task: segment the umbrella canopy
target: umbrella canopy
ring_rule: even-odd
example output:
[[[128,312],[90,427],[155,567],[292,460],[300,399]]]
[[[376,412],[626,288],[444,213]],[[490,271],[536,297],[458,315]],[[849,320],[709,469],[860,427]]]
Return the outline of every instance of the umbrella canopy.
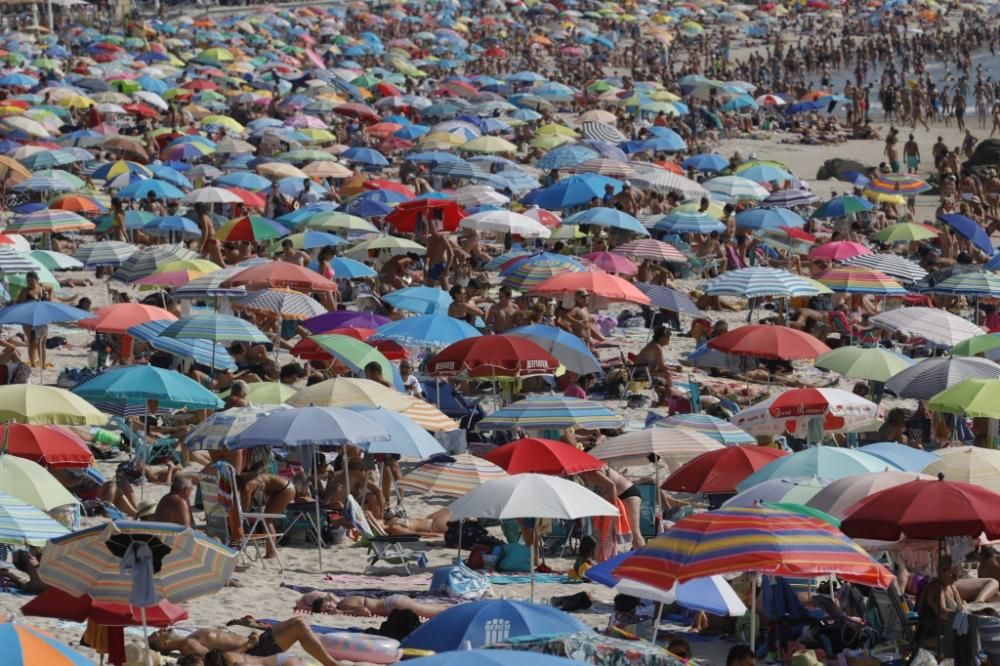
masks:
[[[482,335],[475,328],[463,321],[443,314],[430,314],[410,317],[385,324],[377,328],[371,339],[376,340],[380,339],[393,340],[405,346],[410,345],[435,348],[440,348],[468,338],[478,337]]]
[[[813,359],[831,350],[827,345],[810,334],[789,327],[768,325],[746,325],[714,338],[708,342],[708,346],[730,354],[752,356],[760,358],[780,360]]]
[[[418,314],[446,314],[453,299],[448,293],[440,289],[422,286],[408,287],[391,292],[384,296],[383,300],[396,308]]]
[[[742,491],[750,488],[757,484],[776,478],[784,477],[821,476],[826,479],[833,480],[854,474],[898,469],[894,465],[872,455],[852,449],[822,446],[814,446],[778,459],[758,470],[738,484],[738,489]]]
[[[598,360],[583,341],[579,337],[559,328],[543,324],[535,324],[508,330],[505,335],[527,338],[556,358],[567,370],[581,375],[592,374],[598,374],[602,371]]]
[[[122,567],[122,558],[134,543],[146,543],[152,552],[153,562],[151,583],[156,598],[178,603],[217,592],[231,579],[237,556],[236,552],[199,532],[171,523],[117,521],[99,525],[51,540],[44,551],[38,573],[43,582],[74,596],[88,595],[96,601],[127,603],[134,601],[131,571]]]
[[[722,506],[726,507],[753,507],[768,503],[805,503],[821,490],[830,482],[826,479],[815,476],[804,476],[800,477],[781,477],[762,482],[744,490],[728,499]]]
[[[591,429],[617,429],[624,425],[623,417],[601,404],[582,399],[560,396],[533,396],[512,403],[490,414],[476,425],[479,430],[510,430],[518,427],[527,430],[550,429],[560,429],[572,427]]]
[[[960,342],[951,349],[951,357],[972,357],[991,352],[995,349],[1000,348],[1000,335],[990,334],[978,335]],[[988,354],[987,358],[993,360]]]
[[[910,398],[922,400],[928,400],[949,388],[970,379],[1000,379],[1000,365],[987,359],[971,357],[940,357],[924,359],[908,367],[892,377],[886,382],[885,389],[902,398]]]
[[[87,468],[93,463],[94,457],[84,441],[68,430],[55,426],[16,424],[9,424],[5,428],[7,436],[7,454],[27,459],[49,468]]]
[[[550,278],[530,289],[533,294],[564,297],[577,294],[582,292],[589,297],[596,297],[604,301],[615,302],[627,302],[639,304],[648,304],[650,299],[631,283],[617,276],[602,272],[589,271],[563,273]]]
[[[757,439],[723,419],[706,414],[693,414],[677,414],[667,417],[655,417],[651,420],[647,416],[647,427],[658,428],[680,427],[695,431],[707,436],[726,446],[757,443]]]
[[[672,470],[676,470],[691,460],[707,452],[724,448],[721,444],[704,434],[683,428],[654,428],[634,431],[610,438],[593,448],[590,452],[593,456],[603,460],[614,461],[624,464],[628,461],[641,464],[648,463],[649,455],[656,455]]]
[[[236,369],[236,364],[224,345],[206,339],[184,338],[185,339],[162,337],[162,332],[171,325],[171,321],[157,320],[131,327],[126,332],[137,339],[147,342],[153,349],[171,354],[183,358],[192,359],[199,364],[218,369]]]
[[[479,378],[528,376],[554,373],[560,364],[556,359],[537,344],[522,337],[503,335],[488,335],[462,340],[447,347],[435,355],[428,364],[428,373],[435,376],[447,376],[466,375]]]
[[[884,460],[905,471],[912,472],[919,472],[938,459],[938,454],[895,442],[877,442],[859,447],[859,450]]]
[[[912,365],[914,361],[907,357],[892,352],[880,347],[869,348],[855,347],[848,346],[835,349],[818,357],[815,362],[817,367],[837,372],[845,377],[875,381],[884,382]]]
[[[49,539],[63,535],[68,532],[67,528],[36,507],[4,492],[0,492],[0,543],[17,546],[25,544],[42,547]]]
[[[932,480],[932,476],[901,471],[889,471],[861,474],[848,476],[832,481],[806,502],[808,506],[842,519],[855,504],[873,494],[917,479]]]
[[[1000,498],[997,493],[973,484],[946,480],[940,477],[932,480],[916,479],[870,494],[847,510],[841,525],[845,533],[857,538],[895,541],[903,537],[938,540],[950,536],[966,536],[977,539],[984,532],[987,539],[1000,539],[1000,520],[995,509]]]
[[[81,398],[64,389],[39,385],[18,384],[14,385],[0,386],[0,420],[43,425],[96,425],[101,426],[107,423],[107,417]]]
[[[2,455],[0,459],[0,485],[5,493],[14,497],[21,501],[42,511],[47,512],[59,507],[77,504],[78,500],[51,474],[38,464],[29,460],[11,455]]]
[[[49,634],[24,623],[0,622],[0,648],[5,656],[5,662],[11,666],[29,666],[42,663],[54,666],[88,666],[93,663],[91,659],[58,641]]]
[[[669,532],[650,541],[615,569],[614,575],[639,581],[667,590],[676,583],[712,575],[736,572],[751,572],[798,577],[836,574],[846,580],[884,589],[895,580],[891,573],[835,528],[818,519],[767,508],[733,508],[691,515],[678,522]]]
[[[680,263],[685,263],[689,260],[670,243],[652,239],[637,239],[615,247],[612,251],[617,254],[634,257]]]
[[[509,474],[533,473],[566,476],[602,469],[605,462],[566,443],[547,439],[535,438],[523,438],[496,448],[485,455],[485,459],[501,467]]]
[[[820,389],[803,388],[787,390],[741,411],[731,419],[734,424],[754,435],[780,434],[786,432],[806,433],[809,420],[816,417],[822,417],[822,430],[827,431],[848,431],[876,423],[880,412],[876,404],[852,393],[839,389],[826,388]]]
[[[60,303],[49,301],[30,301],[22,303],[11,305],[0,310],[0,324],[20,324],[30,326],[42,326],[58,322],[71,322],[92,317],[92,313]]]
[[[411,418],[403,413],[398,413],[382,407],[362,406],[348,407],[366,416],[385,430],[389,436],[388,441],[376,441],[368,444],[367,451],[371,454],[393,454],[419,459],[427,459],[440,454],[444,454],[445,450],[438,441]]]
[[[133,303],[122,303],[107,306],[94,311],[91,318],[82,320],[78,323],[81,327],[100,332],[122,334],[127,334],[129,328],[151,321],[176,321],[177,317],[168,311],[158,307]]]
[[[849,259],[842,263],[851,266],[860,266],[876,270],[905,282],[910,283],[923,279],[927,275],[927,271],[911,260],[895,254],[864,254]]]
[[[283,405],[267,405],[262,407],[231,408],[224,411],[215,412],[189,432],[184,443],[193,450],[201,449],[208,450],[223,449],[236,442],[240,434],[276,409],[288,408]]]
[[[938,448],[938,459],[930,463],[924,470],[925,474],[936,475],[941,474],[950,481],[958,481],[973,484],[1000,493],[1000,451],[971,446]]]
[[[330,280],[307,268],[282,261],[271,261],[249,267],[225,280],[221,286],[225,287],[244,286],[248,288],[263,288],[280,287],[300,290],[315,291],[336,291],[336,284]]]
[[[995,399],[1000,389],[1000,379],[967,379],[931,397],[927,405],[930,410],[941,412],[961,414],[974,417],[1000,418],[1000,403]]]
[[[130,605],[95,601],[88,595],[77,597],[70,595],[63,591],[54,588],[45,591],[21,607],[21,613],[27,616],[48,617],[77,622],[86,622],[89,618],[96,624],[108,627],[142,625],[140,610]],[[144,609],[147,626],[168,627],[188,619],[188,613],[182,607],[164,600],[153,606]]]
[[[217,341],[235,341],[270,342],[268,338],[255,326],[248,321],[234,316],[214,313],[193,315],[175,321],[160,333],[160,337],[201,339]]]
[[[247,296],[238,302],[237,306],[249,311],[271,313],[285,320],[300,321],[308,319],[324,314],[327,310],[317,301],[309,296],[290,289],[281,288],[261,290]]]
[[[417,492],[452,497],[462,497],[468,492],[486,482],[506,477],[506,472],[495,464],[467,453],[451,455],[437,456],[418,466],[400,479],[399,484],[403,488]]]
[[[908,307],[882,313],[871,318],[871,323],[875,326],[914,337],[924,338],[931,343],[949,347],[976,335],[980,335],[985,331],[972,322],[940,309],[923,307]]]
[[[358,378],[337,377],[300,389],[288,400],[288,404],[295,407],[322,406],[340,407],[359,406],[373,406],[401,412],[408,407],[412,401],[411,397],[368,379]]]
[[[584,630],[586,626],[570,615],[551,606],[518,601],[493,599],[467,602],[453,607],[426,622],[402,641],[402,647],[443,652],[461,650],[463,645],[471,644],[473,648],[515,637],[543,634],[574,632]],[[531,656],[521,655],[530,660]],[[453,652],[457,655],[463,652]]]
[[[618,516],[618,508],[577,483],[554,476],[531,473],[522,473],[486,482],[472,490],[448,506],[452,520],[472,518],[535,518],[574,519],[593,516]]]
[[[145,403],[153,401],[164,407],[196,409],[217,409],[223,407],[223,402],[213,393],[199,383],[176,371],[160,369],[150,365],[135,365],[110,370],[74,388],[73,392],[89,401],[118,401],[130,403]]]
[[[242,432],[229,448],[249,448],[255,446],[265,446],[286,448],[307,446],[334,447],[348,444],[365,448],[367,444],[376,441],[387,441],[390,437],[386,430],[359,412],[337,407],[304,407],[274,411]]]
[[[744,447],[734,446],[704,453],[691,460],[679,469],[671,474],[663,484],[662,488],[673,491],[706,494],[722,494],[735,493],[737,484],[756,471],[774,460],[787,454],[782,450],[763,447]]]
[[[904,295],[908,292],[897,282],[886,274],[874,269],[852,266],[839,266],[816,275],[815,279],[836,292],[885,295]]]
[[[807,295],[815,295],[818,289],[799,276],[781,269],[756,267],[727,271],[709,281],[705,287],[705,292],[710,295],[730,295],[749,299],[767,296],[784,297]]]

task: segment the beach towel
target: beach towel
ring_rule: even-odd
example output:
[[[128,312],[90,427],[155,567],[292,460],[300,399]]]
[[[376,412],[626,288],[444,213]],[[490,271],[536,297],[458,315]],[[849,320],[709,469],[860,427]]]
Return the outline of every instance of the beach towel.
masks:
[[[624,504],[620,499],[616,498],[615,503],[619,513],[617,517],[599,516],[591,518],[598,546],[594,559],[598,562],[602,562],[615,556],[618,545],[630,542],[631,538],[631,531]]]
[[[323,580],[332,583],[344,586],[363,587],[367,586],[378,587],[386,585],[387,578],[361,575],[339,574],[327,574]],[[424,590],[430,583],[433,577],[429,572],[406,576],[392,576],[391,581],[394,589],[399,589],[405,587],[411,587]]]
[[[523,575],[503,574],[490,574],[489,579],[490,583],[494,585],[526,584],[531,582],[531,576],[527,574]],[[564,574],[542,573],[535,573],[534,578],[534,583],[539,584],[553,583],[562,584],[577,584],[585,581],[574,580]]]

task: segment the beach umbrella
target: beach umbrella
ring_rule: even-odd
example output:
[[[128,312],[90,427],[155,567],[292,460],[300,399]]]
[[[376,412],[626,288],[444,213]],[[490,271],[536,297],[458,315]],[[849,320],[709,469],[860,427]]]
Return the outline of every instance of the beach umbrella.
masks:
[[[974,484],[1000,493],[1000,451],[973,446],[944,447],[937,450],[938,459],[933,461],[924,468],[924,473],[931,475],[943,474],[948,480]]]
[[[572,257],[549,253],[541,253],[522,257],[517,257],[510,260],[506,266],[501,266],[500,272],[504,285],[520,290],[525,291],[540,284],[554,276],[571,272],[581,272],[586,270],[581,262]]]
[[[631,256],[646,259],[660,260],[670,262],[685,263],[689,260],[672,245],[662,241],[651,239],[637,239],[615,247],[612,252],[626,256]]]
[[[399,486],[416,492],[453,497],[462,497],[473,489],[484,483],[507,476],[506,472],[495,464],[467,453],[435,456],[416,467],[400,479]]]
[[[815,276],[815,279],[836,292],[883,295],[888,296],[894,295],[899,296],[907,294],[907,290],[889,276],[879,271],[862,267],[844,266],[838,266]]]
[[[759,229],[788,227],[797,228],[805,225],[805,221],[800,215],[786,208],[754,207],[737,213],[735,218],[737,227],[752,229]]]
[[[706,181],[702,184],[712,195],[714,199],[734,204],[738,202],[747,200],[758,201],[765,199],[770,193],[767,189],[750,179],[740,176],[721,176]]]
[[[58,322],[71,322],[92,317],[92,313],[60,303],[49,301],[32,301],[11,305],[0,309],[0,324],[19,324],[29,326],[42,326]]]
[[[461,655],[468,655],[478,663],[477,654],[495,650],[462,652],[462,647],[467,644],[475,648],[513,638],[545,634],[561,634],[586,630],[585,625],[571,615],[550,606],[513,600],[492,599],[466,602],[455,606],[426,622],[402,641],[401,647]],[[509,652],[528,662],[536,655],[520,652]],[[556,666],[567,661],[551,657],[556,663],[549,661],[537,666]],[[439,659],[446,654],[439,654],[432,659]]]
[[[246,397],[247,401],[252,404],[261,405],[274,405],[286,403],[297,392],[294,388],[278,382],[256,382],[250,384]]]
[[[789,327],[772,325],[746,325],[712,339],[708,343],[709,348],[719,350],[730,354],[777,360],[813,359],[830,351],[829,347],[810,334]]]
[[[661,487],[667,490],[681,492],[706,494],[726,494],[735,493],[737,484],[756,471],[778,458],[788,454],[782,450],[763,447],[750,447],[733,446],[706,452],[690,460],[670,475]]]
[[[638,272],[638,267],[630,260],[626,257],[622,255],[609,252],[593,252],[583,256],[592,266],[609,273],[632,276]]]
[[[993,255],[995,251],[990,236],[975,220],[957,213],[938,215],[938,219],[946,224],[957,233],[989,256]]]
[[[1000,365],[987,359],[971,357],[941,357],[924,359],[912,365],[890,378],[886,383],[885,389],[902,398],[912,398],[922,400],[928,400],[947,389],[968,379],[1000,379]]]
[[[617,276],[602,272],[590,271],[582,271],[556,275],[532,287],[530,291],[535,294],[561,297],[565,299],[583,291],[590,298],[596,297],[599,303],[606,302],[627,302],[641,304],[649,304],[649,298],[631,283]]]
[[[933,188],[927,182],[915,176],[907,174],[877,174],[870,181],[864,190],[878,193],[893,194],[906,197],[913,196],[927,191]]]
[[[37,261],[50,271],[75,270],[83,268],[83,264],[78,259],[62,253],[48,250],[33,250],[30,257]]]
[[[551,234],[551,230],[530,217],[510,211],[502,210],[487,210],[466,217],[460,221],[459,228],[475,229],[480,232],[488,232],[518,235],[524,238],[548,238]]]
[[[298,390],[287,402],[294,407],[321,406],[341,407],[362,406],[380,407],[400,413],[409,406],[413,398],[405,394],[368,379],[360,378],[336,377]]]
[[[890,225],[872,235],[871,238],[884,243],[905,242],[910,242],[924,240],[936,237],[938,233],[925,225],[906,222],[902,222]]]
[[[5,656],[5,661],[11,666],[31,666],[42,663],[58,666],[90,666],[93,662],[89,658],[58,641],[48,633],[38,630],[30,625],[19,622],[0,622],[0,648]]]
[[[89,425],[102,426],[107,423],[107,417],[81,398],[64,389],[39,385],[15,384],[0,387],[0,419],[10,422],[44,425]]]
[[[601,368],[599,362],[587,346],[579,337],[558,328],[542,324],[535,324],[508,330],[505,334],[509,336],[523,337],[533,342],[556,358],[568,371],[583,375],[601,373]]]
[[[717,172],[727,168],[729,164],[729,160],[722,156],[717,154],[705,153],[700,153],[687,158],[681,162],[681,167],[686,170],[692,169],[707,173]]]
[[[73,389],[73,393],[91,401],[108,401],[138,403],[148,403],[153,402],[165,407],[196,409],[217,409],[222,407],[222,401],[213,393],[199,383],[176,371],[162,369],[149,365],[136,365],[118,368],[105,372]]]
[[[925,290],[925,293],[985,297],[1000,297],[1000,277],[990,272],[964,272],[953,275]]]
[[[675,471],[690,461],[707,452],[719,450],[725,447],[706,435],[689,429],[679,428],[653,428],[633,431],[607,439],[593,448],[590,453],[601,460],[615,461],[621,464],[644,464],[649,462],[651,456],[655,456],[671,470]]]
[[[3,492],[43,512],[47,512],[60,507],[77,504],[79,500],[72,495],[50,472],[40,465],[28,459],[11,455],[2,455],[0,459],[0,482],[3,488]]]
[[[623,427],[624,418],[602,404],[587,400],[562,396],[533,396],[512,403],[490,414],[476,425],[478,430],[511,430],[518,427],[527,430],[560,429],[575,427],[590,429],[617,429]]]
[[[685,314],[696,317],[703,317],[704,313],[696,305],[685,293],[663,286],[640,282],[635,282],[635,286],[650,299],[650,306],[663,309],[680,314]]]
[[[94,457],[86,443],[70,431],[56,426],[50,426],[23,424],[9,424],[5,427],[6,439],[6,453],[32,461],[51,469],[64,468],[87,468],[93,463]]]
[[[348,444],[364,448],[371,442],[388,441],[389,435],[386,430],[362,414],[348,409],[336,407],[310,407],[276,410],[243,431],[229,448],[247,448],[258,446],[291,448],[302,447],[338,447]]]
[[[347,408],[362,414],[384,429],[389,435],[388,441],[375,441],[368,444],[367,452],[373,455],[386,454],[399,455],[424,460],[446,452],[439,442],[411,418],[402,413],[395,412],[386,407],[366,406],[356,405]]]
[[[731,422],[751,434],[758,435],[780,435],[786,432],[805,434],[809,429],[810,421],[815,418],[820,422],[824,431],[850,431],[874,424],[879,419],[879,408],[875,403],[842,389],[828,388],[799,388],[787,390],[744,409],[731,418]]]
[[[941,309],[924,307],[907,307],[873,316],[870,322],[875,326],[914,337],[921,337],[931,343],[949,347],[976,335],[981,335],[984,331],[974,323]]]
[[[654,225],[654,229],[674,234],[691,233],[702,233],[721,232],[725,230],[725,225],[713,216],[703,212],[691,210],[675,210],[662,218]]]
[[[927,406],[930,410],[949,413],[962,414],[972,417],[1000,418],[1000,410],[995,399],[997,390],[1000,390],[1000,379],[979,379],[975,378],[965,380],[944,390],[930,398]]]
[[[119,265],[139,250],[137,246],[119,241],[102,241],[100,242],[84,243],[77,248],[72,256],[78,260],[86,267],[90,268],[98,266],[111,265]]]
[[[245,215],[230,220],[221,226],[216,232],[217,239],[225,241],[245,241],[258,242],[280,238],[288,235],[289,230],[275,221],[259,216],[251,216]]]
[[[859,266],[879,271],[885,274],[906,282],[915,282],[926,277],[927,273],[924,269],[914,262],[898,255],[873,253],[858,255],[844,261],[843,264],[849,266]]]
[[[347,311],[332,311],[320,316],[307,320],[303,324],[306,328],[315,333],[321,333],[332,329],[352,327],[358,328],[375,329],[390,322],[388,318],[380,315]]]
[[[930,464],[938,459],[937,454],[895,442],[878,442],[861,446],[858,450],[880,458],[905,471],[914,472],[922,471]]]
[[[843,518],[855,504],[873,494],[917,479],[924,480],[933,480],[935,477],[924,474],[919,474],[903,471],[888,470],[881,472],[851,475],[832,481],[804,503],[808,506],[820,510],[838,518]]]
[[[813,213],[811,217],[825,219],[846,217],[858,213],[866,212],[872,210],[875,206],[863,198],[849,195],[835,197],[819,206]]]
[[[588,203],[595,197],[599,199],[604,196],[604,187],[609,184],[615,194],[621,191],[622,185],[621,181],[596,174],[583,174],[570,176],[550,186],[534,190],[522,198],[522,203],[535,205],[548,210],[558,210],[580,206]]]
[[[50,538],[54,538],[65,534],[69,531],[66,527],[36,507],[4,492],[0,492],[0,543],[15,546],[27,545],[43,547]]]
[[[607,207],[595,207],[570,215],[562,220],[563,225],[590,225],[625,231],[641,236],[649,236],[649,232],[638,219],[633,216],[616,209]]]
[[[855,474],[899,469],[884,460],[858,450],[824,446],[814,446],[777,460],[758,470],[738,484],[738,488],[741,492],[768,480],[785,477],[821,476],[829,481]]]
[[[212,314],[198,314],[175,320],[160,333],[160,337],[175,338],[188,338],[218,341],[235,341],[270,342],[268,338],[255,326],[246,320],[233,316],[214,313]]]
[[[327,310],[317,301],[309,296],[290,289],[265,289],[249,295],[239,300],[235,305],[246,310],[252,311],[272,313],[278,316],[280,320],[289,320],[300,321],[308,319],[324,314]]]
[[[376,340],[380,339],[393,340],[405,346],[409,345],[436,348],[441,348],[462,340],[480,336],[479,331],[463,321],[443,314],[429,314],[416,316],[385,324],[377,328],[371,339]]]
[[[300,290],[321,291],[336,291],[336,284],[330,280],[304,267],[281,261],[272,261],[248,267],[242,271],[232,276],[222,283],[222,287],[244,286],[248,288],[264,288],[281,287]]]
[[[402,381],[397,370],[379,350],[363,341],[349,336],[337,334],[321,334],[312,336],[308,338],[336,359],[347,366],[355,373],[362,374],[366,366],[372,363],[378,364],[384,378],[391,378],[397,389],[402,389]]]
[[[137,339],[147,342],[153,349],[184,358],[192,359],[198,364],[217,369],[235,369],[236,365],[230,354],[224,346],[210,340],[196,339],[179,339],[163,337],[160,335],[172,322],[164,320],[156,320],[133,326],[127,329],[127,334]]]
[[[846,510],[841,526],[845,533],[857,538],[896,541],[902,538],[938,540],[953,536],[967,536],[975,539],[985,532],[987,540],[1000,537],[1000,525],[995,508],[1000,497],[997,493],[975,484],[947,480],[940,474],[936,480],[915,479],[868,495]]]
[[[815,363],[817,367],[836,372],[846,377],[880,382],[884,382],[914,364],[914,360],[907,357],[890,351],[880,347],[869,348],[846,346],[835,349],[816,358]]]
[[[114,279],[125,282],[132,282],[140,278],[150,275],[164,265],[175,261],[193,259],[198,258],[195,253],[179,245],[157,245],[142,249],[133,253],[123,261],[113,275]]]
[[[484,458],[502,468],[509,474],[535,473],[562,476],[570,476],[581,473],[600,470],[606,465],[603,461],[566,443],[542,438],[523,438],[491,450]]]
[[[36,270],[36,264],[31,257],[20,253],[8,248],[4,247],[0,249],[0,269],[5,273],[24,273]]]
[[[985,355],[987,359],[992,360],[994,355],[989,353],[995,349],[1000,348],[1000,336],[991,333],[991,334],[978,335],[967,339],[955,345],[950,351],[951,357],[976,357],[981,354]]]
[[[185,440],[185,445],[192,450],[215,450],[228,448],[230,444],[236,443],[240,434],[249,427],[277,409],[286,409],[291,408],[284,405],[267,405],[262,406],[239,408],[233,408],[213,413],[205,420],[196,425],[188,434]]]
[[[756,267],[726,271],[706,284],[705,293],[711,295],[728,295],[746,298],[757,298],[767,296],[786,297],[816,294],[816,288],[799,276],[781,269]]]
[[[357,279],[373,277],[377,275],[376,271],[361,262],[341,257],[336,257],[330,263],[331,267],[338,278],[351,279]]]
[[[857,256],[870,254],[871,250],[866,246],[854,241],[832,241],[821,245],[810,251],[809,256],[813,259],[823,259],[833,261],[845,261]]]
[[[94,229],[95,225],[85,218],[69,210],[49,209],[42,209],[28,214],[15,216],[13,220],[5,229],[5,233],[15,233],[26,235],[69,232]]]
[[[523,337],[499,335],[485,335],[461,340],[446,347],[432,357],[427,366],[428,373],[434,376],[450,377],[460,375],[479,378],[520,377],[554,373],[560,364],[556,359],[537,344]]]
[[[829,480],[815,476],[800,476],[796,477],[779,477],[756,484],[729,498],[722,506],[731,508],[759,506],[766,503],[805,503],[828,484]]]

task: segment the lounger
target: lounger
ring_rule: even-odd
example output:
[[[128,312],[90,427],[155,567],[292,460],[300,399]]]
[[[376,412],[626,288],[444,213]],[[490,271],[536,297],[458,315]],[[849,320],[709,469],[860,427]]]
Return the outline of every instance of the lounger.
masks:
[[[126,419],[118,416],[112,416],[110,420],[116,425],[129,442],[137,461],[145,464],[149,464],[158,459],[168,457],[179,465],[182,461],[175,447],[179,440],[173,437],[160,438],[154,441],[149,441],[142,432],[137,432],[129,426]]]
[[[368,547],[368,561],[363,573],[367,573],[379,561],[396,566],[402,566],[408,574],[412,574],[411,565],[415,564],[420,568],[424,568],[427,562],[426,555],[403,547],[404,543],[415,543],[421,540],[419,536],[390,536],[376,530],[366,518],[360,505],[352,496],[348,495],[345,505],[345,516],[361,536],[361,542]]]

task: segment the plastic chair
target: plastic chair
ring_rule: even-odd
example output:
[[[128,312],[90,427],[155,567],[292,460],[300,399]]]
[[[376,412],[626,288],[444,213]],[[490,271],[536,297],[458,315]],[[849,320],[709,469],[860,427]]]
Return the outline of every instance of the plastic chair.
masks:
[[[420,568],[424,568],[427,562],[426,555],[403,547],[403,543],[415,543],[421,540],[419,536],[391,536],[376,530],[366,517],[360,505],[352,496],[348,495],[345,504],[345,516],[361,536],[361,542],[368,547],[368,562],[363,573],[367,573],[378,561],[403,567],[408,574],[412,574],[411,565],[415,564]]]
[[[161,458],[168,457],[179,465],[182,461],[175,447],[179,440],[173,437],[164,437],[151,442],[144,434],[135,431],[123,417],[112,416],[110,420],[121,431],[124,438],[128,440],[135,456],[136,460],[144,464],[149,464]]]

